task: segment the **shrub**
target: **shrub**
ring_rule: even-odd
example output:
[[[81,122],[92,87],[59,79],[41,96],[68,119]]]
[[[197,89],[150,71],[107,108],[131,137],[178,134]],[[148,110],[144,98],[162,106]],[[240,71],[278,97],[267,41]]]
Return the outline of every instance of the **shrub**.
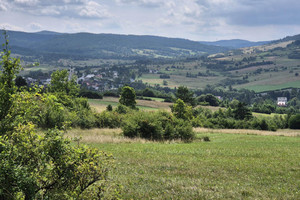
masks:
[[[0,192],[0,199],[81,199],[89,193],[89,198],[95,199],[105,192],[100,188],[104,188],[108,183],[106,180],[113,161],[111,156],[104,153],[96,149],[88,148],[84,146],[78,147],[70,145],[70,141],[64,139],[63,134],[56,130],[50,130],[43,135],[39,135],[35,133],[33,124],[22,125],[18,124],[15,128],[10,137],[0,137],[0,181],[1,185]]]
[[[204,136],[202,139],[203,141],[208,142],[210,141],[210,138],[208,136]]]
[[[125,116],[124,118],[124,122],[121,127],[123,131],[124,136],[133,138],[138,137],[145,138],[151,140],[167,140],[180,139],[186,141],[190,141],[194,139],[194,133],[192,129],[191,123],[183,120],[184,119],[178,119],[172,115],[166,112],[145,112],[139,111],[141,112],[135,112]]]
[[[296,114],[298,115],[291,116],[289,120],[289,128],[294,129],[300,129],[300,114]]]
[[[113,109],[112,105],[110,103],[106,108],[107,111],[112,111]]]
[[[129,112],[130,112],[130,108],[127,107],[121,104],[119,104],[115,110],[117,113],[121,114],[125,114]]]
[[[96,115],[96,123],[98,128],[119,128],[121,125],[122,118],[121,115],[115,112],[105,111],[104,111],[99,114]]]
[[[81,97],[85,97],[91,99],[103,99],[103,95],[98,92],[87,90],[82,90],[79,92],[79,96]]]
[[[191,106],[187,106],[184,102],[183,100],[179,99],[177,99],[175,103],[173,105],[171,109],[173,114],[178,118],[185,119],[185,120],[189,120],[193,118],[193,113],[192,108]]]

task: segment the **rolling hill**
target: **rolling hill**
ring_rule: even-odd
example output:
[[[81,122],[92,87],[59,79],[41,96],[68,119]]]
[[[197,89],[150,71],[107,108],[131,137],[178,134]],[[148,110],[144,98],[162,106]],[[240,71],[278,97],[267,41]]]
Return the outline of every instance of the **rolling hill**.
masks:
[[[23,54],[55,54],[69,56],[79,56],[89,58],[118,58],[141,57],[156,58],[160,57],[171,58],[185,56],[196,56],[221,52],[228,50],[228,48],[224,47],[200,44],[199,42],[184,39],[153,36],[122,35],[112,34],[102,34],[80,33],[70,34],[45,31],[34,33],[29,33],[13,31],[8,31],[11,47],[16,53]]]

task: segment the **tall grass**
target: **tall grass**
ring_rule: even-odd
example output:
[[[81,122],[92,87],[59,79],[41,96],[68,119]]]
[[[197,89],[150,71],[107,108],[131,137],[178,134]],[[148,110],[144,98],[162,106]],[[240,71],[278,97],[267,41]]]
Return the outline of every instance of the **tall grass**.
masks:
[[[73,135],[79,134],[83,137],[82,142],[113,154],[118,165],[110,176],[125,187],[120,195],[125,199],[300,199],[300,137],[263,136],[267,132],[242,130],[235,132],[231,130],[220,130],[198,129],[198,138],[209,137],[210,142],[205,142],[198,140],[192,143],[173,142],[165,143],[141,141],[125,142],[126,138],[121,142],[98,140],[97,137],[111,136],[113,138],[120,138],[120,129],[113,129],[95,130],[79,132],[73,129]],[[287,135],[294,135],[283,129],[280,134]],[[270,134],[277,134],[277,132],[268,132]],[[229,134],[231,133],[244,133],[242,134]]]

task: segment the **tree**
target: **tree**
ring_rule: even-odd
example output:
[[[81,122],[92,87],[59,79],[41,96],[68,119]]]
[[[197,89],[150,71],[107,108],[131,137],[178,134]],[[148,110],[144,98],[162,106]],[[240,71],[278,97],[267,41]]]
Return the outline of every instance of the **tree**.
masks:
[[[153,92],[154,91],[148,88],[146,88],[142,91],[142,95],[146,97],[155,97],[155,93]]]
[[[15,80],[15,85],[18,87],[27,86],[27,83],[25,79],[21,76],[17,76]]]
[[[107,111],[112,111],[113,109],[112,105],[110,103],[106,108]]]
[[[252,117],[252,113],[251,113],[250,109],[247,108],[245,103],[239,102],[238,102],[237,106],[233,111],[234,118],[239,120],[250,119]]]
[[[10,52],[8,49],[8,44],[7,35],[5,35],[6,41],[1,63],[2,72],[0,74],[0,112],[1,116],[0,121],[1,128],[0,133],[0,199],[10,200],[19,199],[29,200],[38,199],[101,199],[107,186],[107,176],[113,161],[110,155],[95,149],[89,148],[85,146],[75,146],[71,145],[69,140],[65,139],[63,133],[55,129],[49,130],[43,134],[37,134],[32,121],[38,119],[41,115],[32,116],[31,111],[40,112],[37,102],[41,103],[45,100],[41,93],[31,93],[28,91],[17,91],[14,81],[16,75],[21,68],[18,59],[10,58]]]
[[[201,95],[198,99],[199,102],[205,102],[209,103],[210,106],[217,106],[219,105],[219,101],[215,96],[211,94],[206,94],[208,95]]]
[[[175,93],[176,99],[180,99],[185,103],[190,104],[188,105],[194,106],[196,105],[195,100],[194,96],[193,98],[194,93],[190,91],[189,90],[187,87],[183,86],[179,86]]]
[[[296,114],[298,115],[291,116],[289,120],[289,128],[294,129],[300,129],[300,114]]]
[[[16,78],[16,74],[22,69],[20,64],[20,60],[15,58],[11,58],[10,56],[11,52],[9,49],[8,42],[8,36],[6,32],[6,31],[3,32],[5,41],[4,46],[3,52],[1,52],[2,56],[2,61],[1,59],[0,63],[2,70],[0,70],[0,134],[4,133],[6,131],[4,125],[5,127],[5,122],[4,118],[5,118],[12,104],[11,97],[17,90],[14,79]]]
[[[175,117],[186,120],[192,119],[193,117],[193,113],[192,108],[191,106],[187,106],[183,101],[184,100],[178,99],[174,104],[172,107],[172,113],[173,113]]]
[[[135,108],[136,104],[136,95],[135,91],[132,87],[126,86],[125,85],[122,89],[121,94],[121,96],[119,100],[119,103],[126,106],[133,108]]]
[[[66,94],[72,96],[78,96],[80,90],[78,85],[76,82],[76,76],[72,75],[74,76],[69,77],[69,74],[67,70],[57,70],[51,74],[51,80],[49,88],[50,91],[53,92]]]
[[[163,85],[166,86],[168,85],[168,82],[165,80],[163,80]]]

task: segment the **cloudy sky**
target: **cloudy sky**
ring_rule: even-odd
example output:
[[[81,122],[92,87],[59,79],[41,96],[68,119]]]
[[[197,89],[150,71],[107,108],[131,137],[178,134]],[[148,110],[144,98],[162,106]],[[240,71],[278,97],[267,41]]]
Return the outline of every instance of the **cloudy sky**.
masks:
[[[184,38],[193,40],[212,41],[224,39],[245,39],[255,41],[278,39],[290,35],[300,34],[300,0],[0,0],[0,28],[30,32],[34,32],[43,30],[47,30],[72,33],[77,32],[110,33],[145,35],[153,35]]]

